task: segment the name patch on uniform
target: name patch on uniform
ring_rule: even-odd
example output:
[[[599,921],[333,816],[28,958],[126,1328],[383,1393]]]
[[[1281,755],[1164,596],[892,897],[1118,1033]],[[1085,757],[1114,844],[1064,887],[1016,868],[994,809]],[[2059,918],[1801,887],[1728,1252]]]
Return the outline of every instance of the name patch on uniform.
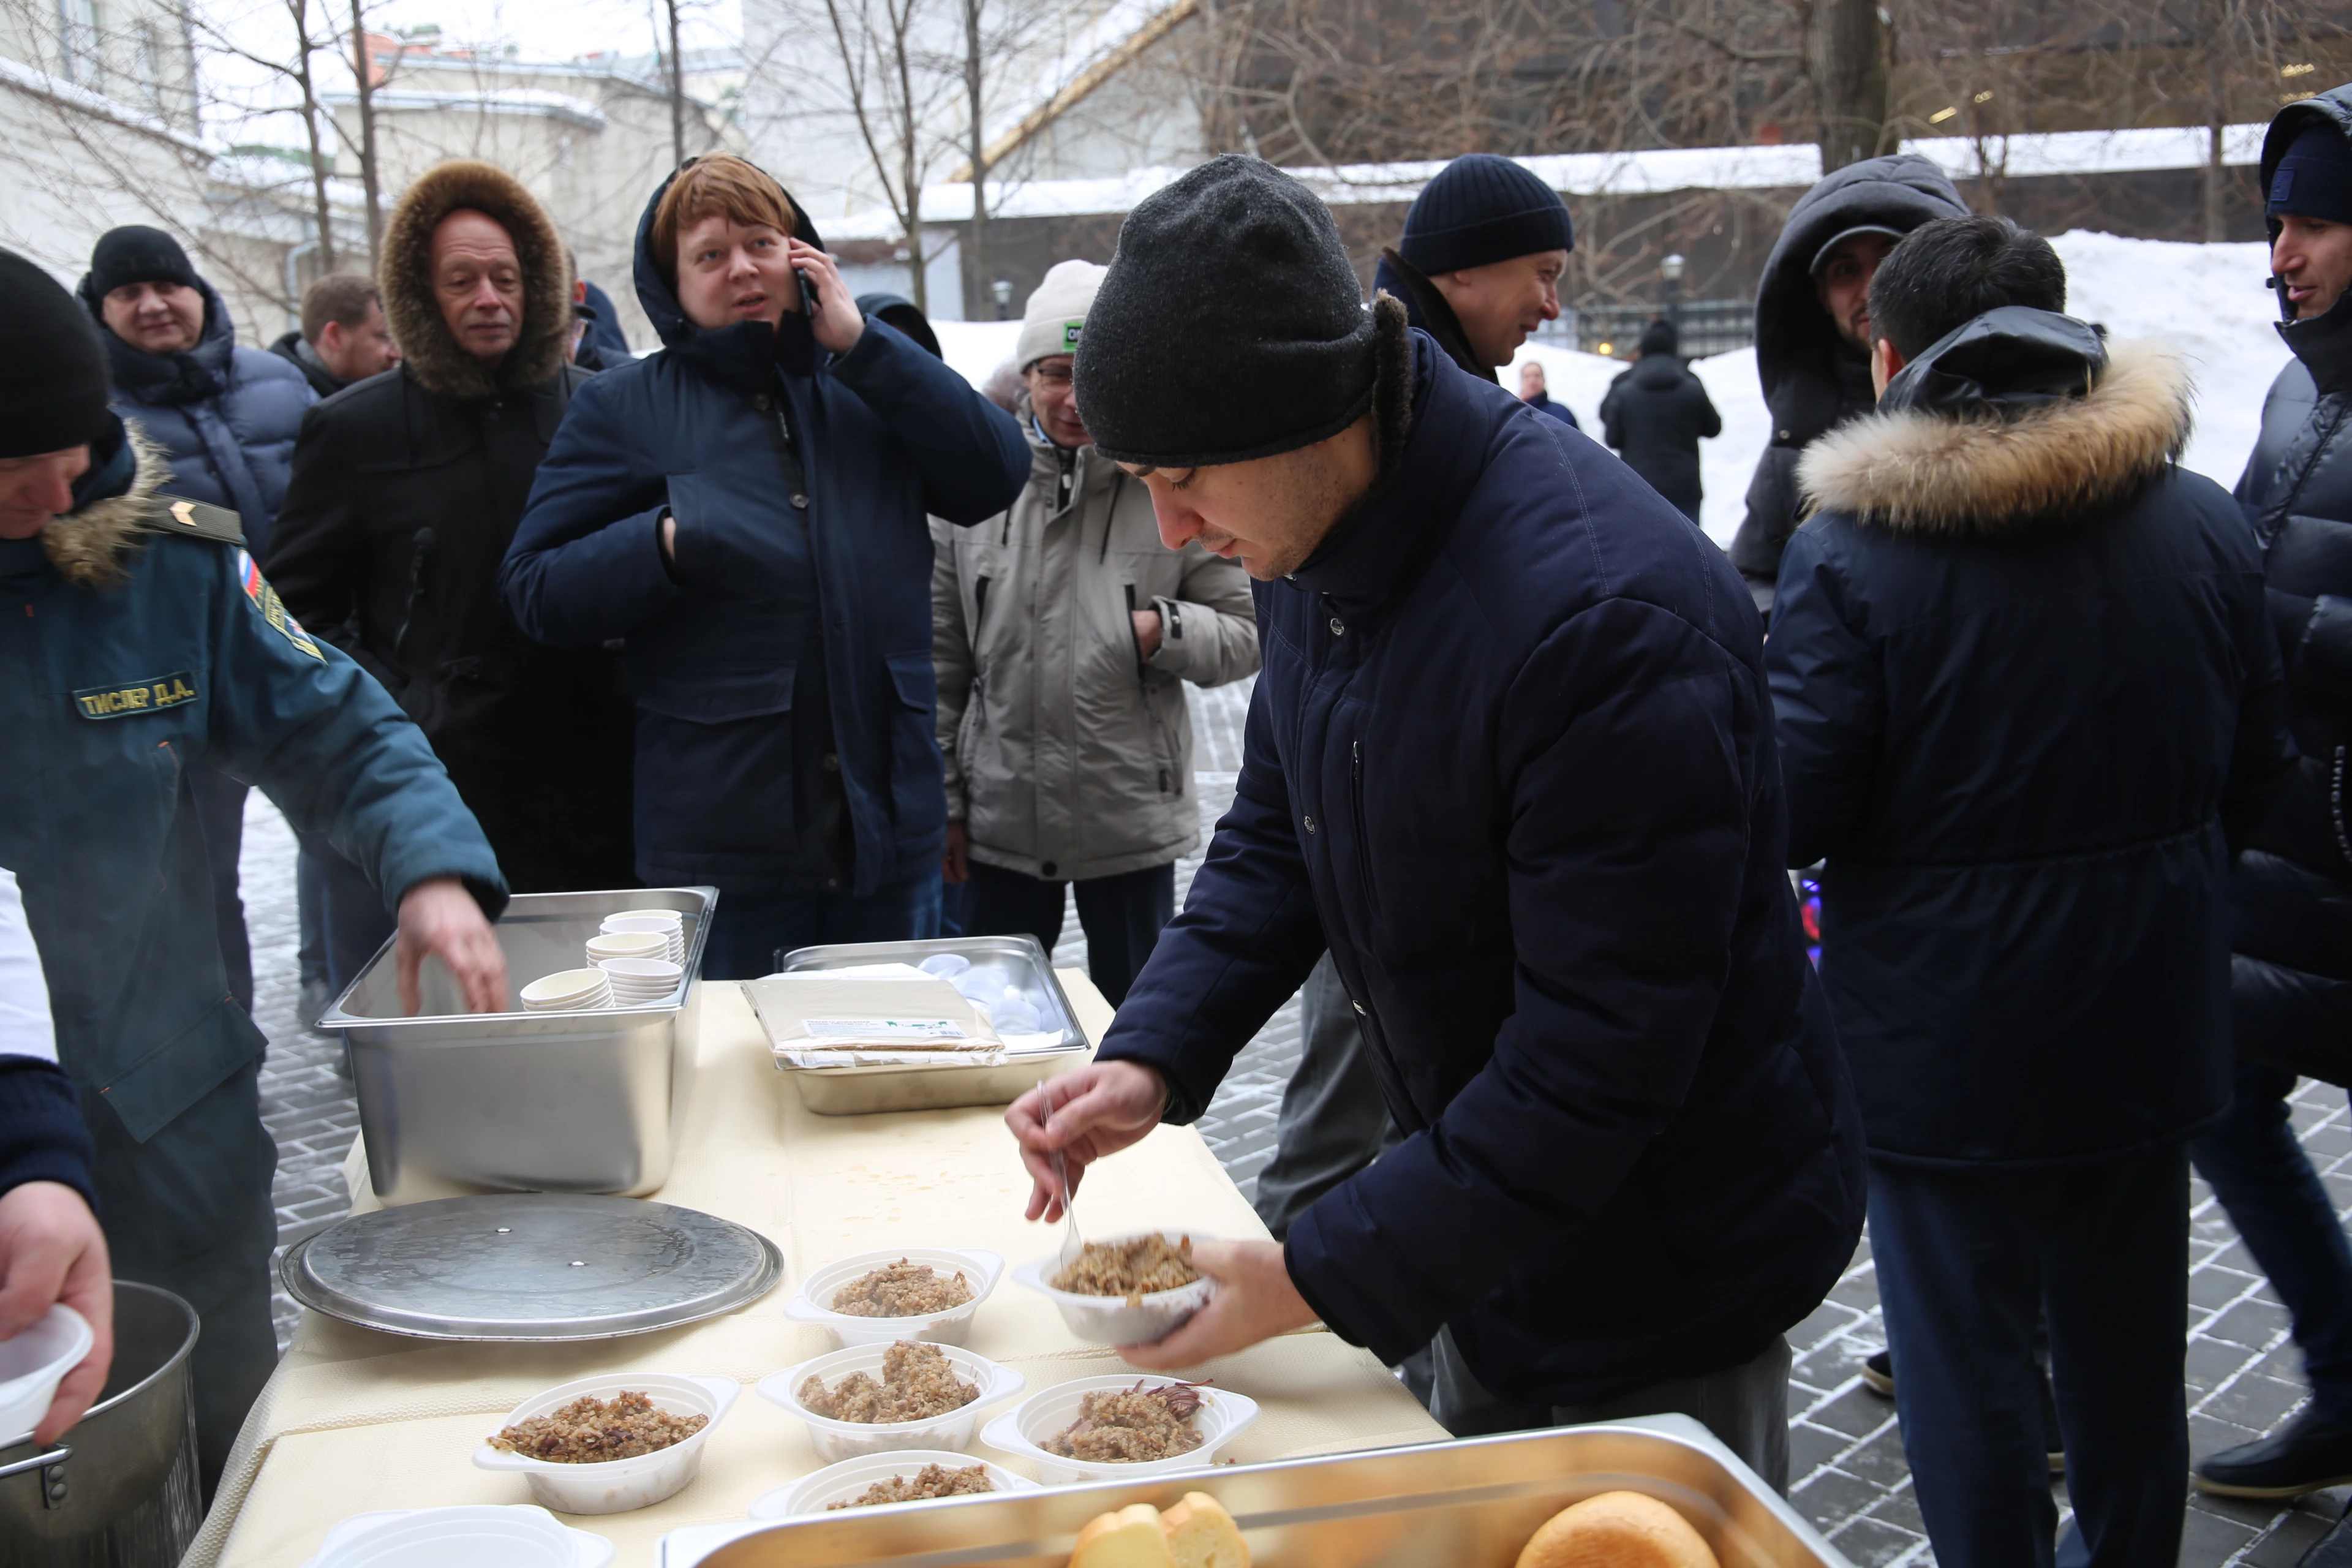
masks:
[[[194,673],[184,671],[129,684],[82,689],[71,693],[72,700],[84,718],[104,720],[169,709],[193,701],[199,694]]]
[[[236,560],[236,568],[240,583],[246,594],[268,624],[281,634],[299,650],[323,663],[323,653],[289,613],[276,592],[267,582],[248,552],[239,549]]]

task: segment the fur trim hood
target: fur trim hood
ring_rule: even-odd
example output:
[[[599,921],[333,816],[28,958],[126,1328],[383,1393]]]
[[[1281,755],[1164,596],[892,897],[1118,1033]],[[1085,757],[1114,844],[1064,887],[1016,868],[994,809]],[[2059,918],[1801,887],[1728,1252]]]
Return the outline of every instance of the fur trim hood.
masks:
[[[2158,342],[2117,343],[2085,391],[2007,411],[1996,402],[1969,410],[1897,407],[1853,421],[1817,439],[1801,458],[1798,475],[1810,509],[1844,513],[1863,522],[1924,535],[1999,537],[2104,513],[2129,500],[2180,456],[2191,430],[2190,382],[2178,352]]]
[[[171,470],[165,453],[128,419],[122,425],[133,460],[133,473],[127,489],[113,496],[92,500],[73,512],[57,516],[40,531],[44,551],[52,565],[69,581],[81,586],[104,587],[122,581],[128,574],[127,560],[144,530],[151,498],[169,481]]]
[[[516,178],[487,163],[459,160],[441,163],[413,183],[388,217],[378,278],[386,318],[408,372],[429,392],[449,398],[473,399],[536,387],[562,368],[573,315],[569,266],[562,237],[540,204]],[[516,343],[494,371],[456,343],[444,321],[431,282],[431,242],[437,225],[453,211],[479,210],[504,227],[514,242],[523,272],[524,317]]]

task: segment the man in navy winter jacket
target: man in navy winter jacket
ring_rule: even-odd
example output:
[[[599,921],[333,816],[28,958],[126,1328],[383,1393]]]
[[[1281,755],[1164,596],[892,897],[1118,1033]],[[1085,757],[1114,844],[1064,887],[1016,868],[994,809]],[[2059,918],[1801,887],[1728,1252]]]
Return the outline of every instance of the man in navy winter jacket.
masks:
[[[1878,266],[1869,304],[1879,410],[1815,441],[1798,471],[1818,510],[1786,546],[1767,650],[1790,809],[1789,866],[1824,859],[1822,968],[1859,1093],[1870,1151],[1870,1227],[1906,1449],[1937,1561],[1949,1568],[2051,1564],[2056,1525],[2032,1338],[2043,1310],[2081,1561],[2105,1568],[2177,1561],[2189,1459],[2182,1392],[2188,1141],[2231,1100],[2230,865],[2291,763],[2280,670],[2252,537],[2221,488],[2174,465],[2189,432],[2190,387],[2176,355],[2152,343],[2114,343],[2063,311],[2065,273],[2050,246],[2003,219],[1965,216],[1921,226]]]
[[[288,486],[293,449],[304,413],[317,399],[299,372],[273,353],[237,346],[233,321],[221,296],[194,270],[183,247],[170,235],[142,225],[111,229],[98,240],[79,295],[104,329],[117,412],[135,420],[169,465],[172,493],[236,511],[256,558],[264,556]],[[238,867],[247,788],[236,780],[205,768],[195,778],[197,807],[212,870],[217,930],[233,994],[249,1011],[253,996],[252,969],[239,889]]]
[[[1384,298],[1365,313],[1328,210],[1269,164],[1225,156],[1189,174],[1130,216],[1076,360],[1077,397],[1099,446],[1150,487],[1165,541],[1240,557],[1254,577],[1264,651],[1234,806],[1093,1064],[1057,1079],[1055,1110],[1027,1096],[1008,1114],[1034,1181],[1033,1216],[1059,1210],[1053,1151],[1075,1169],[1204,1108],[1237,1051],[1329,948],[1402,1142],[1297,1216],[1286,1243],[1200,1244],[1198,1261],[1222,1286],[1208,1308],[1162,1342],[1122,1352],[1149,1368],[1188,1367],[1315,1320],[1392,1363],[1436,1338],[1433,1413],[1459,1434],[1679,1409],[1698,1417],[1776,1484],[1787,1471],[1785,1331],[1816,1307],[1849,1261],[1862,1222],[1862,1158],[1855,1107],[1785,875],[1783,813],[1757,613],[1726,559],[1695,527],[1583,437],[1454,366]],[[1246,279],[1230,275],[1232,254],[1259,258]]]
[[[648,884],[712,883],[725,895],[706,948],[705,974],[737,978],[767,973],[777,949],[935,935],[947,816],[942,759],[936,741],[929,513],[965,526],[1004,511],[1026,483],[1032,460],[1017,426],[934,356],[856,309],[805,216],[772,177],[724,153],[691,161],[654,194],[637,233],[637,294],[665,348],[582,384],[542,463],[499,578],[506,605],[527,635],[561,647],[625,639],[624,668],[638,712],[635,793],[637,870]]]

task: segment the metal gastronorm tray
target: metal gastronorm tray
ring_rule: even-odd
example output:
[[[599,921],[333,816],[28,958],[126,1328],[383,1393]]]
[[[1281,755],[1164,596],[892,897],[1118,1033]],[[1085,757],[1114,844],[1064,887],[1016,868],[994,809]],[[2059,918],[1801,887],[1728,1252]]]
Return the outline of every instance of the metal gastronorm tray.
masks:
[[[725,1545],[699,1559],[700,1568],[1066,1568],[1077,1530],[1097,1514],[1139,1501],[1171,1506],[1188,1489],[1214,1495],[1244,1528],[1257,1568],[1510,1568],[1534,1530],[1562,1507],[1600,1492],[1625,1488],[1656,1497],[1681,1510],[1707,1540],[1724,1568],[1851,1568],[1849,1562],[1693,1420],[1669,1416],[1200,1472],[1147,1482],[1111,1482],[796,1520]]]
[[[1025,1052],[992,1066],[784,1068],[809,1110],[824,1116],[1006,1104],[1043,1080],[1086,1058],[1089,1047],[1042,945],[1032,936],[1013,935],[817,946],[795,950],[781,958],[780,973],[884,963],[919,963],[924,957],[952,953],[1004,974],[1037,1010],[1049,1031],[1058,1030],[1059,1042],[1049,1049]]]

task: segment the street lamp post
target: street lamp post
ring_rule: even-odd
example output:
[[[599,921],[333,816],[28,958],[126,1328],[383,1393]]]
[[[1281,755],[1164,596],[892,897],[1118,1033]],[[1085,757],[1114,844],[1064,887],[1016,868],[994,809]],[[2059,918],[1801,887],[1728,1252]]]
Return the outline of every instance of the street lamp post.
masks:
[[[1000,278],[993,280],[991,287],[997,320],[1002,321],[1008,319],[1013,287],[1008,279]]]
[[[1667,319],[1680,332],[1681,288],[1685,258],[1679,253],[1670,253],[1661,262],[1661,272],[1664,294],[1664,312]]]

